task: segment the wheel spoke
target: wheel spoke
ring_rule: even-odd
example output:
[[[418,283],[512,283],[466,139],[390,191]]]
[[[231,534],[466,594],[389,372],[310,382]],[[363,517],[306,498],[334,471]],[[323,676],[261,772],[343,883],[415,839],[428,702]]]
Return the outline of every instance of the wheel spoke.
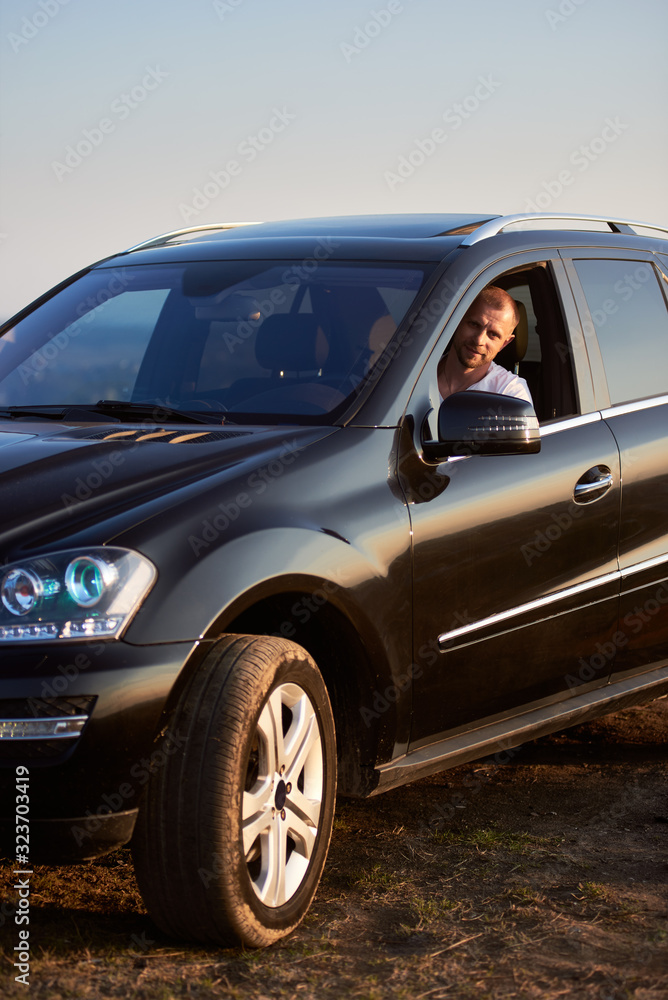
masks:
[[[305,695],[292,707],[293,721],[288,734],[288,741],[285,746],[286,780],[296,782],[314,745],[319,738],[319,733],[316,716],[310,701]]]
[[[280,688],[272,692],[263,709],[258,720],[258,734],[261,739],[266,756],[265,767],[260,770],[262,774],[272,775],[279,769],[281,761],[284,755],[284,746],[282,720],[282,700]]]
[[[261,784],[250,791],[243,792],[242,807],[242,833],[244,854],[248,854],[257,837],[270,827],[272,821],[273,787],[271,779],[266,777]]]
[[[282,905],[286,898],[287,825],[276,815],[268,831],[261,836],[261,854],[262,858],[260,875],[254,883],[255,889],[261,901],[266,905],[276,907]]]
[[[293,787],[286,804],[286,808],[290,822],[290,828],[306,842],[308,838],[307,834],[302,835],[300,831],[305,827],[310,827],[314,836],[317,828],[320,812],[321,802],[307,797],[297,789]]]

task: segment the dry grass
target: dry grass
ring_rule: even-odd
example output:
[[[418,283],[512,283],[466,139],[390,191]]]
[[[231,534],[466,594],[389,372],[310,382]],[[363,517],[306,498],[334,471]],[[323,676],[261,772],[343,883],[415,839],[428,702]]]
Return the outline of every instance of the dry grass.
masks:
[[[439,1000],[443,998],[555,1000],[560,997],[606,1000],[664,1000],[668,993],[667,881],[668,807],[668,700],[525,746],[512,762],[499,769],[481,763],[468,765],[367,802],[340,801],[330,858],[316,901],[303,926],[291,938],[266,951],[204,949],[161,939],[144,913],[127,849],[93,864],[63,869],[36,868],[32,879],[31,940],[34,944],[29,994],[41,998],[141,998],[147,1000],[182,998],[345,998],[349,1000]],[[2,981],[6,998],[25,996],[26,988],[14,982],[11,962],[17,932],[10,918],[3,926]],[[11,903],[11,866],[0,869],[4,899]]]

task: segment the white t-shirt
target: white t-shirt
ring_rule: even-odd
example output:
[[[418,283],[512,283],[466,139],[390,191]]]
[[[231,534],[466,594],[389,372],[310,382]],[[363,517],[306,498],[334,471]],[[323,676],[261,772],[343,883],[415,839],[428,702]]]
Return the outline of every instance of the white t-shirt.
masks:
[[[517,397],[533,403],[527,381],[492,361],[489,369],[483,379],[467,387],[467,389],[488,392],[505,394]]]

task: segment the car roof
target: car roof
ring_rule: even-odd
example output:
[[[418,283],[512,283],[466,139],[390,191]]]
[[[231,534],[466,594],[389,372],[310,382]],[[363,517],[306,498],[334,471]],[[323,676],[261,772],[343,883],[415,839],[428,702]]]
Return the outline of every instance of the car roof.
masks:
[[[129,249],[125,254],[138,255],[144,263],[217,259],[301,259],[314,257],[318,260],[409,260],[438,262],[460,244],[461,238],[495,216],[489,214],[432,214],[376,215],[324,217],[261,222],[222,223],[180,230],[157,237]],[[103,263],[116,265],[120,259]]]
[[[456,248],[471,245],[501,234],[513,244],[532,239],[544,245],[562,245],[590,238],[593,231],[609,245],[624,243],[623,237],[653,236],[666,239],[668,231],[657,225],[607,217],[543,213],[504,216],[486,213],[468,214],[432,214],[422,213],[323,217],[261,222],[226,222],[183,229],[161,235],[129,248],[123,254],[99,263],[107,266],[127,263],[128,255],[137,256],[145,263],[225,259],[297,259],[314,257],[318,260],[371,260],[440,261]],[[532,229],[531,236],[523,230]]]
[[[387,215],[363,215],[308,218],[231,225],[217,235],[219,239],[309,236],[320,236],[328,234],[354,238],[365,238],[422,239],[454,234],[459,235],[472,231],[483,223],[497,217],[492,214],[391,214]],[[206,240],[212,236],[201,230],[192,234],[194,240]],[[253,230],[247,229],[252,224]]]

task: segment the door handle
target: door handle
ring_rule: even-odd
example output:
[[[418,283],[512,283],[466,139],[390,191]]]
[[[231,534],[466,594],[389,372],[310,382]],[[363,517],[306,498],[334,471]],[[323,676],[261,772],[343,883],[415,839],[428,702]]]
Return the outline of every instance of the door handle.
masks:
[[[590,469],[579,479],[574,488],[573,495],[575,503],[584,504],[592,502],[602,497],[613,486],[613,478],[611,470],[607,467],[601,466]]]

